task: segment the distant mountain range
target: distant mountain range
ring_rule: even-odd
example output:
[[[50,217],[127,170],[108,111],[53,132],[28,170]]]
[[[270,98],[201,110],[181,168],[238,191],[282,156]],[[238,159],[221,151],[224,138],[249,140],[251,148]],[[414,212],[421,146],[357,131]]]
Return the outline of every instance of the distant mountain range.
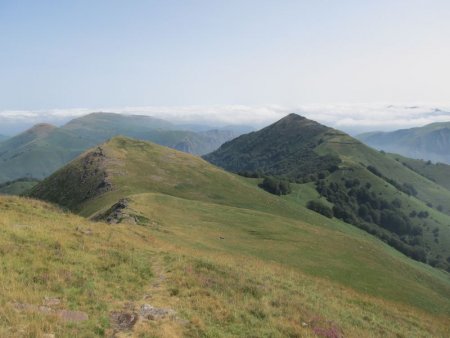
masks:
[[[361,134],[357,136],[358,139],[370,146],[388,152],[397,153],[411,158],[428,160],[450,164],[450,122],[443,122],[441,123],[433,123],[425,126],[388,132],[373,132]]]
[[[9,138],[9,137],[4,135],[0,135],[0,142],[1,142]]]
[[[12,180],[23,177],[29,177],[43,179],[87,149],[117,135],[122,135],[150,141],[186,152],[199,155],[208,153],[218,148],[222,143],[239,135],[240,131],[235,131],[231,128],[197,132],[177,129],[179,127],[166,121],[146,116],[134,116],[109,113],[94,113],[73,120],[59,128],[48,124],[39,124],[20,134],[0,143],[0,182]]]

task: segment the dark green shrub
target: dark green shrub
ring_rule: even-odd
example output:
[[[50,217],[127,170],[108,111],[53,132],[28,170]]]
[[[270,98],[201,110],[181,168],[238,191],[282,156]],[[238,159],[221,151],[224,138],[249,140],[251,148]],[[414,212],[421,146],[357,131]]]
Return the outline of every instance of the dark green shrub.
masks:
[[[333,210],[328,206],[322,202],[320,201],[316,201],[312,200],[307,203],[307,208],[323,215],[329,218],[332,218],[333,216]]]
[[[286,195],[290,193],[291,189],[290,185],[288,181],[277,178],[271,177],[266,177],[263,181],[263,182],[258,186],[270,193],[277,195]]]

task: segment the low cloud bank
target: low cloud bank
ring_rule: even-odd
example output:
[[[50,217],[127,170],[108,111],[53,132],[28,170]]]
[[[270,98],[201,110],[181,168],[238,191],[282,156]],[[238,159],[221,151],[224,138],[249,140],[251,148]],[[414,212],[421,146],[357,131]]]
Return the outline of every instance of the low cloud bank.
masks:
[[[392,130],[420,126],[435,122],[450,121],[450,105],[416,105],[412,106],[400,105],[344,105],[301,105],[294,107],[272,106],[256,106],[234,105],[205,106],[127,107],[113,107],[97,109],[82,108],[70,109],[0,111],[0,133],[9,134],[23,130],[36,123],[45,122],[60,125],[71,119],[94,112],[112,112],[126,114],[147,115],[165,119],[174,123],[187,124],[201,124],[215,126],[232,125],[248,125],[256,128],[260,128],[277,120],[290,113],[297,113],[325,124],[354,134],[360,132],[376,130]]]

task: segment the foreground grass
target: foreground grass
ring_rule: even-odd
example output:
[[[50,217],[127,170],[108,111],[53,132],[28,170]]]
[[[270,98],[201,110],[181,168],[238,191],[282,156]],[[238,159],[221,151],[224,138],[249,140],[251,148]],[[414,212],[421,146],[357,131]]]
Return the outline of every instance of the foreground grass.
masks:
[[[391,301],[354,290],[330,279],[303,272],[301,268],[277,259],[273,260],[241,250],[237,242],[223,249],[212,247],[210,235],[215,233],[214,221],[206,214],[186,227],[189,233],[197,223],[199,228],[191,233],[190,243],[182,236],[180,223],[174,222],[174,226],[158,222],[156,217],[147,225],[139,225],[92,223],[79,217],[64,213],[47,204],[32,200],[0,197],[0,251],[1,259],[0,282],[0,337],[40,337],[51,332],[57,337],[91,337],[108,335],[146,337],[171,337],[175,336],[208,337],[244,336],[249,337],[315,337],[369,337],[374,336],[411,337],[448,336],[448,298],[443,299],[435,313],[400,302]],[[160,321],[139,320],[131,331],[116,331],[110,318],[111,310],[136,309],[144,303],[175,310],[178,316]],[[15,303],[41,305],[46,296],[61,299],[60,308],[86,312],[90,320],[78,323],[62,321],[54,315],[33,311],[19,311]],[[186,206],[179,215],[190,211],[194,217],[195,206]],[[226,231],[224,222],[221,226],[228,239],[234,233]],[[205,221],[212,226],[211,233],[206,232]],[[242,237],[242,244],[246,246],[248,238]],[[268,244],[265,251],[274,252]],[[132,207],[138,209],[138,201]]]
[[[82,337],[103,335],[109,327],[108,312],[122,302],[141,299],[143,287],[152,279],[151,262],[153,253],[149,249],[149,237],[142,233],[131,231],[125,226],[111,227],[105,224],[93,224],[73,215],[63,213],[49,205],[30,200],[0,197],[0,289],[0,336],[5,337],[23,336],[37,337],[45,333],[54,333],[58,336]],[[58,321],[54,316],[49,316],[38,311],[17,311],[14,304],[30,305],[35,307],[43,305],[45,297],[58,298],[61,302],[58,308],[86,312],[89,316],[89,320],[78,325]]]

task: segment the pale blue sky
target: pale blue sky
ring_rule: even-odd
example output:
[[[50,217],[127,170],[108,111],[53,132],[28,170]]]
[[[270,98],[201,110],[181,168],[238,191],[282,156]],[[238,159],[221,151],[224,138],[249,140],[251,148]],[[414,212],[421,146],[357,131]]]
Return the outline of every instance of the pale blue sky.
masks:
[[[150,1],[80,0],[36,1],[0,0],[0,110],[67,108],[86,107],[215,105],[234,104],[259,105],[276,104],[280,105],[354,103],[449,103],[450,57],[450,0],[330,1],[244,0]]]

